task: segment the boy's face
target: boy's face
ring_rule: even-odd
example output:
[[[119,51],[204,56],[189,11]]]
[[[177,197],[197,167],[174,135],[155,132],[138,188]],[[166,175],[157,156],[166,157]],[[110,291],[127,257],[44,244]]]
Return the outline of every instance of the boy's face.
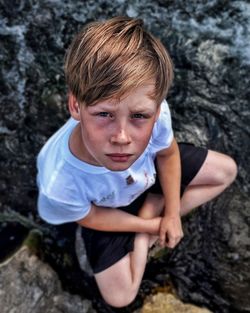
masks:
[[[79,134],[81,147],[79,147],[79,153],[78,157],[88,163],[99,166],[103,166],[113,171],[122,171],[128,169],[143,152],[149,142],[154,124],[158,117],[160,110],[155,101],[148,97],[154,90],[154,84],[148,84],[139,87],[121,99],[119,102],[115,100],[107,100],[99,102],[93,106],[81,106],[77,118],[80,122],[80,129]],[[76,118],[71,112],[72,116]]]

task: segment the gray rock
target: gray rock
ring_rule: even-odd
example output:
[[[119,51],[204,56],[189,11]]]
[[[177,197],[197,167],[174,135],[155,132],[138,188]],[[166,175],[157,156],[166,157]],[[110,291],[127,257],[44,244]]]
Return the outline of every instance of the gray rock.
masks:
[[[81,299],[78,295],[72,295],[67,292],[63,291],[59,280],[57,274],[51,269],[49,265],[43,263],[34,255],[30,251],[26,246],[23,246],[16,254],[0,265],[0,303],[1,313],[26,313],[30,312],[39,313],[80,313],[93,313],[95,312],[90,301]]]

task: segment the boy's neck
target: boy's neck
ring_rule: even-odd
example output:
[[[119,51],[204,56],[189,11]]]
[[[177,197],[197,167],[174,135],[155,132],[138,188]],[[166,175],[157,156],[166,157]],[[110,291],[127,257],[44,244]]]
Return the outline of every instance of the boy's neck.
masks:
[[[78,123],[73,130],[69,138],[69,147],[70,151],[75,157],[84,162],[91,164],[84,156],[84,153],[85,149],[82,142],[81,135],[81,130],[80,123]]]

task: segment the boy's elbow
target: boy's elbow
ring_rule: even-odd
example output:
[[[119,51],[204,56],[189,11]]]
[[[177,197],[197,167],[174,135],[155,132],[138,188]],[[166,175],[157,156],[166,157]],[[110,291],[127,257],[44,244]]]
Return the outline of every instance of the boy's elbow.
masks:
[[[89,228],[91,228],[92,223],[93,223],[95,212],[95,207],[93,206],[92,205],[89,211],[85,217],[77,221],[76,221],[79,225]]]

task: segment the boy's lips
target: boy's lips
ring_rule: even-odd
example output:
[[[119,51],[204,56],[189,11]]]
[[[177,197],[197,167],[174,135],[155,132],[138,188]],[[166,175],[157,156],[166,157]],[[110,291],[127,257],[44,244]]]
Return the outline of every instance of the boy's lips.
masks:
[[[114,153],[112,154],[105,154],[110,158],[111,158],[112,161],[119,162],[127,162],[128,160],[132,155],[133,154],[126,154]]]

